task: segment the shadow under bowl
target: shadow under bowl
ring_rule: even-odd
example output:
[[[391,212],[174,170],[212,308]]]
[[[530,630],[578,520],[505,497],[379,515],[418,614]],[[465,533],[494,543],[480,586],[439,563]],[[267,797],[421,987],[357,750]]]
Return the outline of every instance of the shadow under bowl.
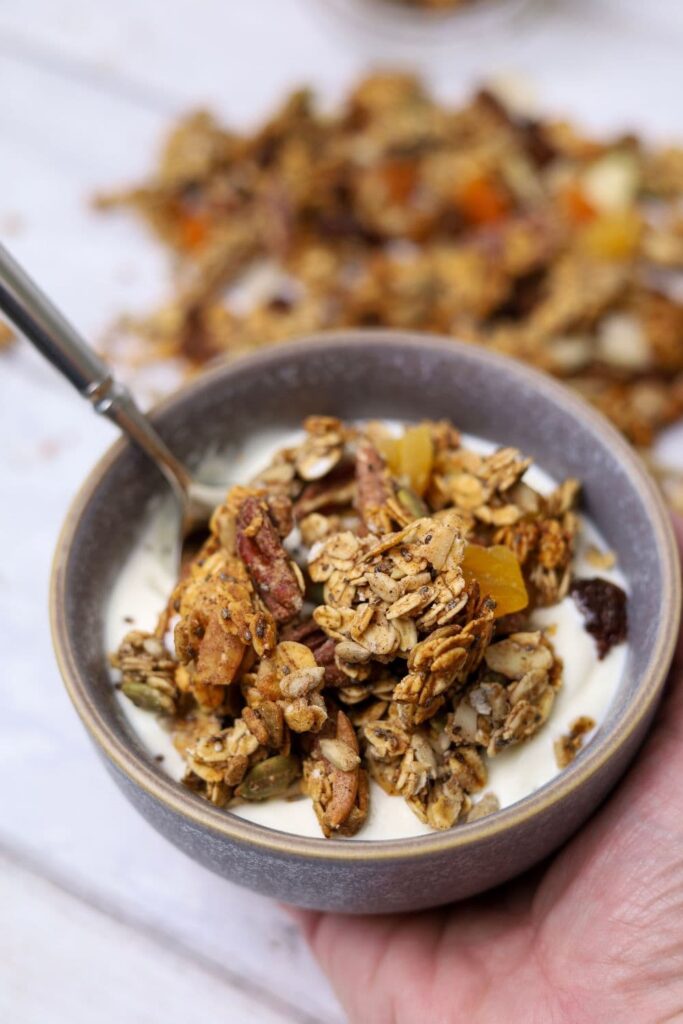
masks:
[[[630,646],[625,671],[609,711],[592,741],[563,773],[525,799],[487,818],[425,837],[383,841],[311,839],[268,829],[216,808],[165,775],[126,721],[109,677],[104,638],[107,603],[116,577],[137,543],[150,501],[166,492],[163,478],[129,442],[117,442],[88,476],[67,517],[55,558],[51,596],[53,635],[60,668],[73,703],[117,784],[150,823],[186,853],[218,874],[283,901],[314,908],[366,913],[414,910],[464,898],[505,881],[546,857],[580,827],[623,773],[643,739],[661,694],[676,640],[680,610],[679,564],[667,513],[656,488],[627,444],[601,416],[556,382],[506,358],[452,340],[390,331],[355,331],[330,334],[270,348],[206,372],[157,408],[152,418],[172,451],[195,466],[208,449],[229,448],[263,429],[292,430],[309,413],[333,414],[344,418],[451,419],[461,430],[522,450],[554,477],[576,476],[583,481],[584,508],[606,539],[629,583]]]

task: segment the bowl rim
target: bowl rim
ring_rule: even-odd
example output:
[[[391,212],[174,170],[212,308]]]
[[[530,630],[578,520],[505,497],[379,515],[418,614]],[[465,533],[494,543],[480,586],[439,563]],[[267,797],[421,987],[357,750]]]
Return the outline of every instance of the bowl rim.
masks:
[[[633,696],[608,735],[596,737],[577,760],[529,796],[491,815],[446,831],[405,838],[381,840],[326,839],[283,832],[257,824],[216,807],[181,786],[120,738],[90,692],[88,680],[78,664],[76,647],[68,631],[66,619],[66,567],[72,553],[82,517],[97,489],[130,444],[124,437],[116,441],[93,466],[72,501],[59,535],[52,566],[49,597],[50,624],[57,663],[70,699],[92,739],[109,760],[128,780],[170,811],[223,839],[284,856],[338,862],[372,862],[422,858],[479,844],[521,824],[528,823],[584,785],[621,748],[649,717],[661,694],[676,645],[681,609],[681,582],[678,553],[670,518],[661,494],[626,439],[599,412],[559,382],[528,365],[495,352],[440,335],[387,329],[353,329],[321,332],[216,363],[155,405],[149,414],[156,420],[225,375],[284,361],[305,351],[310,358],[341,346],[392,344],[423,351],[428,348],[504,369],[517,385],[532,387],[590,429],[617,457],[631,486],[636,489],[652,523],[663,581],[657,627],[650,657]]]

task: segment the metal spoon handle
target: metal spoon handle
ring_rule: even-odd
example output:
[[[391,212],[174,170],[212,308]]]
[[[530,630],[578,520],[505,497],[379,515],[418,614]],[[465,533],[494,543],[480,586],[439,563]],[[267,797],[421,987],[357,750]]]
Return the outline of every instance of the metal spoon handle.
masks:
[[[92,405],[96,412],[111,420],[153,460],[182,500],[186,499],[191,480],[190,474],[166,446],[148,419],[139,408],[129,390],[114,378],[109,367],[93,350],[4,247],[0,243],[0,309],[13,324],[40,352]]]

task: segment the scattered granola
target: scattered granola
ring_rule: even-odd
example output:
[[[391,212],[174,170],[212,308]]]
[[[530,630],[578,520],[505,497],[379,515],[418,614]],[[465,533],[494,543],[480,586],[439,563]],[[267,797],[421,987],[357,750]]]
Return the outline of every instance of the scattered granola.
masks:
[[[436,101],[416,77],[385,72],[359,81],[335,113],[320,112],[310,90],[292,92],[278,112],[249,136],[225,127],[206,111],[181,120],[169,136],[153,178],[141,187],[98,200],[101,208],[125,204],[139,212],[173,253],[180,268],[177,294],[170,305],[136,326],[154,358],[179,357],[195,368],[213,357],[326,328],[377,325],[452,334],[517,357],[565,380],[610,417],[637,446],[648,446],[659,430],[683,414],[683,306],[671,285],[683,266],[683,152],[677,147],[653,149],[633,135],[594,139],[564,121],[523,117],[486,89],[455,110]],[[269,270],[252,289],[252,301],[244,301],[249,269]],[[463,481],[473,503],[479,496],[476,471]]]
[[[564,672],[552,641],[552,628],[539,629],[532,612],[558,604],[568,593],[579,526],[576,481],[567,480],[549,494],[540,494],[523,479],[531,461],[509,447],[485,455],[466,445],[449,422],[425,422],[397,434],[381,423],[345,424],[331,417],[308,417],[301,442],[279,451],[253,481],[232,488],[211,519],[209,535],[184,569],[153,634],[132,630],[112,657],[123,694],[136,705],[161,717],[186,765],[185,784],[219,807],[304,794],[311,800],[324,837],[355,835],[370,811],[370,778],[390,795],[402,796],[419,820],[433,829],[447,829],[497,810],[497,794],[486,791],[489,760],[534,736],[549,718]],[[602,617],[598,641],[613,643],[625,637],[625,620]],[[572,582],[572,593],[594,595],[601,580]],[[580,744],[578,732],[562,748]]]
[[[555,740],[554,745],[555,758],[559,768],[564,769],[572,762],[583,745],[586,734],[593,730],[596,724],[590,717],[582,716],[574,721],[571,725],[568,733]]]
[[[0,351],[10,347],[16,340],[16,336],[12,329],[3,321],[0,321]]]

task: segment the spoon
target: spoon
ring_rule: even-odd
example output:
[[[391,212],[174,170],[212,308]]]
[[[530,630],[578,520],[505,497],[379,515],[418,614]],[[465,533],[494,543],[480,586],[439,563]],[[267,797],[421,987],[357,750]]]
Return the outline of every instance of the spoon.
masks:
[[[97,413],[108,418],[151,459],[169,483],[178,503],[180,520],[177,567],[180,563],[183,539],[206,525],[215,507],[224,501],[227,485],[207,484],[195,479],[189,471],[168,448],[146,415],[141,411],[127,387],[115,379],[110,369],[0,243],[0,309],[8,319],[69,382],[90,402]]]

